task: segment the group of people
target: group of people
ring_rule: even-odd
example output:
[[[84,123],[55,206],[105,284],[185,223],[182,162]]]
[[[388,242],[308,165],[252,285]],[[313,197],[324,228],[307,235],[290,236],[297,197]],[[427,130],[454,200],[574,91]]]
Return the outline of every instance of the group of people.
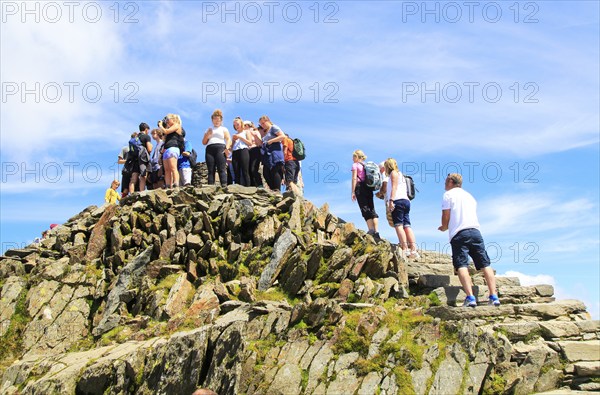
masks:
[[[222,125],[223,117],[221,110],[215,110],[211,116],[212,126],[205,131],[202,142],[206,147],[206,163],[208,171],[208,185],[215,184],[217,174],[222,187],[233,183],[245,186],[264,187],[263,178],[270,190],[279,192],[284,183],[287,191],[291,189],[298,192],[302,187],[300,159],[294,156],[294,144],[291,138],[286,134],[265,115],[260,116],[257,128],[252,121],[244,120],[240,117],[233,118],[232,132]],[[262,164],[262,177],[260,170]]]
[[[208,185],[215,185],[217,178],[222,187],[234,183],[245,186],[265,187],[262,179],[270,190],[281,192],[282,184],[300,194],[303,187],[301,175],[300,159],[295,156],[293,140],[287,135],[264,114],[260,119],[256,128],[253,122],[237,117],[233,120],[233,132],[223,125],[223,112],[217,109],[211,115],[212,124],[203,134],[202,143],[205,147],[205,159],[208,172]],[[197,155],[182,125],[181,117],[176,114],[168,114],[151,131],[148,124],[143,122],[139,126],[139,131],[132,134],[128,144],[122,148],[118,158],[118,163],[123,165],[122,182],[115,180],[105,194],[105,203],[114,203],[131,193],[148,189],[169,188],[190,185],[192,181],[192,170],[196,163]],[[116,192],[121,185],[121,195]]]
[[[494,272],[490,266],[491,262],[484,245],[476,212],[477,203],[471,194],[462,189],[462,176],[457,173],[450,173],[445,180],[445,192],[442,201],[442,209],[441,224],[438,229],[442,232],[448,230],[452,253],[453,266],[466,295],[463,306],[476,308],[477,304],[468,270],[469,256],[473,259],[476,269],[482,271],[489,291],[488,305],[499,306],[500,302],[497,293]],[[351,199],[357,202],[368,229],[368,233],[379,239],[378,226],[378,217],[374,204],[374,195],[384,200],[388,221],[395,229],[403,256],[410,260],[419,258],[415,236],[411,226],[410,215],[411,202],[408,197],[406,179],[399,169],[395,159],[389,158],[379,164],[379,169],[383,176],[381,186],[375,195],[374,189],[368,185],[365,168],[366,155],[359,149],[353,152],[351,188]]]

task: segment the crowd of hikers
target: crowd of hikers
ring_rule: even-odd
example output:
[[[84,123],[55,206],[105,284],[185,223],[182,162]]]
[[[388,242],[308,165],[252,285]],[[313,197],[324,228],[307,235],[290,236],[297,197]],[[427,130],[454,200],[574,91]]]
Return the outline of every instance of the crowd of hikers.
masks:
[[[293,139],[272,122],[267,115],[260,116],[257,128],[253,122],[237,117],[233,120],[231,133],[223,124],[223,112],[217,109],[211,115],[212,123],[203,134],[202,143],[205,147],[205,161],[208,172],[207,181],[210,186],[218,182],[223,187],[232,184],[265,188],[280,194],[282,186],[297,193],[302,194],[301,162],[305,157],[304,144],[298,139]],[[192,184],[192,169],[196,166],[197,154],[182,124],[181,116],[174,114],[167,114],[152,131],[146,122],[139,125],[139,131],[132,134],[128,144],[119,155],[118,163],[123,164],[122,183],[114,180],[105,195],[105,202],[115,203],[128,194],[148,189],[175,188]],[[395,159],[390,158],[378,164],[366,161],[367,157],[360,149],[353,152],[351,187],[351,199],[357,202],[368,229],[368,233],[379,241],[378,218],[374,204],[374,195],[385,201],[386,217],[390,226],[394,228],[398,239],[398,246],[404,259],[420,259],[415,236],[411,226],[410,213],[411,203],[416,191],[411,177],[402,174]],[[479,228],[476,212],[476,201],[470,194],[462,189],[462,176],[456,173],[448,174],[442,206],[442,225],[437,229],[449,232],[453,263],[456,272],[467,296],[463,306],[475,307],[477,302],[473,294],[468,269],[468,257],[472,258],[477,269],[483,272],[489,291],[489,305],[500,305],[495,286],[495,279]],[[116,191],[121,185],[121,195]]]
[[[272,122],[267,115],[260,116],[257,128],[253,122],[239,117],[234,118],[231,131],[223,125],[223,112],[217,109],[211,115],[211,124],[203,134],[202,143],[205,147],[205,160],[208,171],[208,185],[214,185],[218,181],[221,186],[235,184],[265,188],[279,192],[284,184],[286,190],[292,190],[301,194],[303,186],[300,161],[305,158],[304,145],[300,139],[293,139]],[[148,124],[143,122],[139,126],[139,132],[132,133],[128,145],[123,147],[118,157],[118,163],[123,165],[121,184],[116,179],[105,193],[105,202],[114,203],[131,193],[147,190],[163,188],[175,188],[192,184],[193,169],[199,157],[183,127],[181,117],[176,114],[169,114],[157,123],[157,127],[151,130]],[[121,195],[116,192],[121,185]]]
[[[410,215],[411,201],[415,196],[416,191],[412,178],[402,174],[395,159],[389,158],[378,165],[371,161],[367,162],[367,156],[360,150],[355,150],[353,156],[351,187],[351,199],[357,202],[362,215],[368,227],[368,231],[375,239],[379,239],[378,218],[374,204],[374,196],[384,200],[387,220],[390,226],[394,228],[399,241],[398,246],[405,259],[416,259],[420,258],[414,233],[411,226]],[[466,307],[477,307],[477,300],[474,294],[469,271],[469,256],[472,258],[476,269],[482,271],[488,287],[488,305],[499,306],[500,302],[497,293],[494,273],[490,266],[491,262],[485,248],[476,211],[477,204],[472,195],[462,189],[462,176],[457,173],[451,173],[446,177],[442,206],[441,224],[437,229],[443,232],[448,229],[454,269],[467,296],[463,304]]]

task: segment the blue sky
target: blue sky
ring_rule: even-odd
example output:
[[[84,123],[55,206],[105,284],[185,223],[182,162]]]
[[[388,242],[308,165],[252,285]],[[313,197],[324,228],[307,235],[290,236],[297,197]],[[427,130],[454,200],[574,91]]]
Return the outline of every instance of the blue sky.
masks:
[[[223,110],[227,127],[237,115],[256,121],[261,114],[268,114],[284,131],[305,141],[309,157],[303,162],[306,197],[318,205],[328,203],[332,212],[366,230],[355,203],[350,200],[351,152],[361,148],[376,163],[392,156],[412,175],[420,192],[412,203],[411,220],[420,247],[447,252],[447,234],[438,231],[444,176],[458,170],[465,176],[464,187],[478,199],[482,231],[498,274],[518,274],[524,283],[552,283],[558,297],[583,299],[595,318],[599,317],[600,284],[599,207],[599,90],[599,3],[595,1],[451,2],[370,1],[308,2],[206,2],[184,1],[119,2],[2,2],[1,6],[1,164],[0,222],[2,250],[26,245],[52,223],[61,223],[91,204],[102,205],[104,191],[119,173],[115,162],[119,151],[142,120],[152,125],[168,113],[179,113],[193,144],[200,148],[201,133],[210,125],[210,115],[216,107]],[[395,243],[394,231],[381,221],[380,234]]]

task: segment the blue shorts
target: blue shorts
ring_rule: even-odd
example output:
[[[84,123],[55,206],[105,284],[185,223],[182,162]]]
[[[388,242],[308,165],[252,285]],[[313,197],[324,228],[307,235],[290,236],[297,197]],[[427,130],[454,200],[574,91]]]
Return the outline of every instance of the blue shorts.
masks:
[[[167,160],[171,158],[179,158],[180,154],[180,152],[179,148],[175,147],[171,147],[167,149],[166,149],[163,154],[163,160]]]
[[[394,226],[398,226],[409,227],[411,226],[409,215],[410,209],[410,201],[406,199],[398,199],[393,201],[394,208],[391,214]]]
[[[468,267],[469,255],[473,259],[476,269],[480,270],[486,267],[490,266],[490,260],[485,248],[482,236],[478,229],[470,228],[459,231],[451,240],[453,266],[456,269],[463,267]]]

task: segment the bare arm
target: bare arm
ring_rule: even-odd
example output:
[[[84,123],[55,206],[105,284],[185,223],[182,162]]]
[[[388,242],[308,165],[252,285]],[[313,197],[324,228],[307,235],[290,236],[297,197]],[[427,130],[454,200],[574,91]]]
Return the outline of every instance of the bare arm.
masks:
[[[439,229],[438,230],[442,231],[442,232],[447,230],[450,219],[450,209],[445,209],[447,210],[442,210],[441,222],[441,226],[437,228]]]
[[[158,127],[162,130],[164,134],[178,133],[181,134],[181,129],[180,125],[176,124],[175,124],[170,127],[165,129],[162,125],[162,124],[159,123]]]
[[[356,201],[355,190],[357,183],[358,179],[357,175],[357,171],[358,170],[354,169],[352,171],[352,176],[351,187],[352,185],[351,193],[351,197],[352,201]]]
[[[212,136],[213,132],[212,128],[208,128],[203,137],[202,143],[203,145],[207,145],[209,140]]]
[[[286,136],[285,135],[282,131],[280,131],[276,133],[276,136],[278,136],[267,141],[268,146],[269,145],[273,143],[280,142],[284,140]]]
[[[230,150],[231,149],[232,141],[230,135],[228,131],[224,131],[224,136],[226,148],[226,150]]]

